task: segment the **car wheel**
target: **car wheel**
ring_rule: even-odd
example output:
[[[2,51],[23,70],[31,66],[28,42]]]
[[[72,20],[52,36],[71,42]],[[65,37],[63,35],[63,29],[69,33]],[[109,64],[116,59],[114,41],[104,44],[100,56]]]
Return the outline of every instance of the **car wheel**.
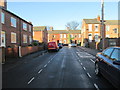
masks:
[[[95,65],[95,74],[98,76],[100,76],[100,69],[97,63]]]

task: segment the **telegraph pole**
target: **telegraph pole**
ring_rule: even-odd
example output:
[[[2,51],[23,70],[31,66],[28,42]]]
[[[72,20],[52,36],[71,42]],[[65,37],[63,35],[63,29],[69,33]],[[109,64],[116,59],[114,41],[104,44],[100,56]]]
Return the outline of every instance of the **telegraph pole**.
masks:
[[[101,0],[102,10],[102,18],[101,27],[102,31],[101,29],[102,33],[101,31],[102,35],[102,50],[106,49],[105,48],[105,34],[104,21],[104,0]]]

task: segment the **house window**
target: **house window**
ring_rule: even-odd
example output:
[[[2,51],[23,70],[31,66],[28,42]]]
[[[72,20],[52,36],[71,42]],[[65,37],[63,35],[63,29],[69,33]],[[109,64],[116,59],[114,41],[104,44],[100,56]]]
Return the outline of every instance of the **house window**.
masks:
[[[78,35],[74,35],[75,39],[77,36]]]
[[[66,40],[64,40],[64,44],[66,44]]]
[[[80,33],[79,35],[79,39],[81,37]]]
[[[98,43],[99,37],[99,35],[96,33],[94,37],[96,43],[97,41]]]
[[[12,17],[11,18],[11,26],[16,27],[16,19]]]
[[[55,35],[52,35],[53,38],[55,38]]]
[[[73,35],[71,33],[70,38],[73,38]]]
[[[98,24],[95,24],[95,31],[98,31]]]
[[[27,30],[27,24],[25,23],[23,23],[23,30]]]
[[[62,34],[60,34],[60,38],[62,38]]]
[[[110,26],[106,25],[106,31],[109,31],[110,30]]]
[[[113,29],[114,33],[117,33],[118,29],[117,31],[117,28],[115,28]]]
[[[5,32],[3,31],[1,31],[1,46],[4,46],[5,48],[5,39],[6,41],[5,36]]]
[[[23,43],[27,43],[27,35],[23,35]]]
[[[16,43],[16,33],[12,32],[11,33],[11,43]]]
[[[66,34],[64,34],[64,38],[66,38]]]
[[[2,11],[1,16],[1,23],[3,23],[4,25],[5,21],[5,15]]]
[[[32,29],[30,24],[29,26],[29,30],[31,33],[31,29]]]
[[[106,35],[106,38],[109,38],[110,36],[111,35]]]
[[[32,39],[30,35],[29,37],[29,43],[31,44],[32,43]]]
[[[89,31],[92,31],[92,24],[89,24],[88,27],[89,27]]]

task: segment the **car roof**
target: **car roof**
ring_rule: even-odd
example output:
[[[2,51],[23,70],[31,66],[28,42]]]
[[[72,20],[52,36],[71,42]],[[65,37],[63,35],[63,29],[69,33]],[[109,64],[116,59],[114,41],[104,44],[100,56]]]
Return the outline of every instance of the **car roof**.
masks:
[[[118,46],[115,46],[111,47],[107,47],[109,48],[120,49],[120,47]]]

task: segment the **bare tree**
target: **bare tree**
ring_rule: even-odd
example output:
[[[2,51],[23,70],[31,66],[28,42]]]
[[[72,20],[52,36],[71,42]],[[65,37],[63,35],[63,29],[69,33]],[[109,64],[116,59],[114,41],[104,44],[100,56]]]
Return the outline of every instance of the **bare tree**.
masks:
[[[79,23],[75,21],[70,21],[72,22],[68,22],[65,26],[68,28],[66,29],[72,30],[76,30],[79,25]]]

